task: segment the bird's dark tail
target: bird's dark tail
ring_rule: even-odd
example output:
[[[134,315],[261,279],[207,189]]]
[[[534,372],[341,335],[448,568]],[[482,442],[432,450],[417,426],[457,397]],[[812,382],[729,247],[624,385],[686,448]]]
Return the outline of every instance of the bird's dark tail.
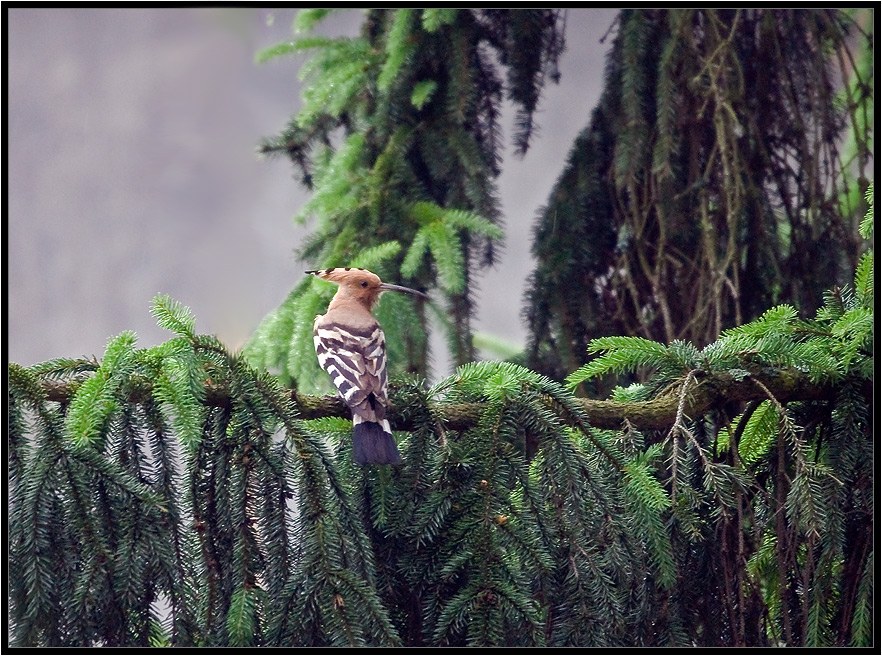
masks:
[[[363,421],[354,425],[353,432],[353,461],[359,464],[401,464],[402,460],[393,436],[387,429],[389,425],[385,419],[382,424],[368,421]]]

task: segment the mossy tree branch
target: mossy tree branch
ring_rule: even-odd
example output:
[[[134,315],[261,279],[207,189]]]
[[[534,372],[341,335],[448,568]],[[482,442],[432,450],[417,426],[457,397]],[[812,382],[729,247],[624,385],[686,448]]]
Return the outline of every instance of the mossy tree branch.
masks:
[[[726,403],[767,400],[766,388],[779,402],[830,400],[835,399],[836,385],[830,382],[813,382],[807,374],[791,368],[774,369],[766,367],[758,370],[745,377],[737,377],[728,372],[697,373],[696,382],[688,389],[684,409],[684,415],[694,418]],[[602,429],[619,430],[626,422],[635,430],[665,430],[674,423],[679,403],[679,391],[662,394],[651,400],[630,402],[581,398],[576,399],[591,419],[591,426]],[[339,397],[306,395],[291,389],[290,396],[302,419],[308,420],[329,417],[350,418],[350,412]],[[429,409],[449,430],[464,430],[478,425],[483,404],[478,402],[464,403],[431,403]],[[42,385],[48,401],[67,404],[84,379],[73,382],[43,381]],[[231,402],[230,390],[224,386],[209,382],[205,386],[204,404],[211,407],[223,407]],[[397,430],[412,430],[414,426],[404,408],[394,403],[394,394],[389,410],[390,419]],[[151,383],[147,378],[134,379],[129,389],[129,401],[146,402],[151,394]],[[872,391],[868,388],[865,392],[868,399]]]

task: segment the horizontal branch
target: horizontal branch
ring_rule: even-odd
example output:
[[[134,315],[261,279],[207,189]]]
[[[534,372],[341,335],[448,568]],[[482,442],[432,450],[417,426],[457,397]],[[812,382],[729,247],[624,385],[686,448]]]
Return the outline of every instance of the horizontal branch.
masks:
[[[835,387],[829,383],[814,383],[804,373],[791,369],[767,369],[749,376],[737,378],[726,372],[707,374],[698,373],[687,392],[684,405],[684,414],[692,419],[728,402],[742,402],[768,399],[767,390],[780,402],[834,399]],[[603,429],[620,429],[626,422],[636,430],[668,429],[674,424],[681,395],[678,388],[674,393],[664,395],[650,401],[624,402],[609,400],[577,399],[588,416],[592,426]],[[462,430],[475,426],[478,422],[484,404],[474,403],[431,403],[429,409],[448,430]],[[303,419],[330,417],[350,418],[351,413],[339,397],[302,395],[292,391],[291,398]],[[62,383],[46,380],[42,384],[48,400],[63,403],[69,401],[79,383]],[[205,389],[205,403],[210,406],[222,406],[231,402],[229,390],[220,385],[208,384]],[[399,408],[391,405],[388,412],[389,418],[396,430],[409,430],[414,428],[413,423],[403,416]],[[140,384],[134,385],[129,394],[131,402],[144,402],[151,393],[150,380],[143,379]]]
[[[795,401],[832,400],[835,394],[834,385],[827,383],[813,383],[806,374],[791,369],[775,369],[738,379],[727,372],[717,372],[710,374],[697,373],[693,384],[687,389],[683,409],[684,416],[694,418],[730,402],[762,401],[768,398],[765,388],[781,403]],[[626,421],[637,430],[668,429],[674,424],[680,401],[680,387],[673,392],[649,401],[639,402],[598,401],[580,398],[594,426],[599,428],[618,429]]]

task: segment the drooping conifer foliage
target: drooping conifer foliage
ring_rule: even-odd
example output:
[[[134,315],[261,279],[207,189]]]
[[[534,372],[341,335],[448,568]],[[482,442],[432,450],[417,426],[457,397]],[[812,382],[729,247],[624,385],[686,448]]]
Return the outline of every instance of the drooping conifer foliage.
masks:
[[[141,349],[130,331],[111,339],[101,360],[57,359],[30,367],[8,365],[8,638],[14,646],[328,647],[383,646],[633,647],[638,646],[872,646],[874,638],[874,311],[873,185],[864,198],[870,210],[854,231],[863,246],[846,285],[830,282],[816,311],[791,303],[768,304],[752,321],[726,323],[710,341],[607,335],[586,343],[591,360],[558,380],[508,362],[468,362],[431,386],[414,374],[392,377],[389,414],[404,461],[401,467],[358,467],[351,461],[351,418],[339,398],[311,394],[318,381],[302,363],[314,360],[310,323],[328,300],[306,281],[263,326],[246,354],[232,352],[212,336],[197,334],[190,310],[165,295],[154,298],[153,314],[174,336],[164,344]],[[351,265],[406,272],[442,291],[443,261],[468,269],[474,240],[456,261],[439,258],[445,229],[475,240],[499,228],[470,207],[452,209],[425,197],[409,201],[411,237],[383,240],[348,215],[378,221],[358,198],[339,217],[328,194],[314,249],[343,248],[334,227],[360,237]],[[340,170],[381,198],[387,187],[371,187],[377,167],[350,141],[353,131],[322,157],[303,159],[318,198],[335,183],[337,157],[359,156]],[[422,10],[409,14],[369,11],[366,35],[412,26],[459,44],[458,21],[472,25],[459,10]],[[380,69],[376,82],[310,86],[315,106],[333,108],[337,92],[375,98],[358,84],[395,85],[415,51],[395,65],[395,50],[371,48],[361,54]],[[380,308],[392,358],[406,358],[424,328],[401,307]],[[599,401],[575,395],[574,389],[615,374],[640,380]],[[440,84],[420,87],[423,106],[446,99]],[[537,62],[546,55],[510,52],[507,57]],[[537,37],[536,52],[548,54],[551,43]],[[523,135],[531,130],[526,93]]]
[[[453,364],[463,364],[474,359],[470,319],[473,312],[472,279],[476,271],[493,263],[502,234],[495,180],[499,173],[502,149],[499,116],[502,103],[508,99],[518,108],[514,137],[517,150],[525,153],[534,129],[534,114],[547,75],[556,77],[556,63],[564,44],[559,10],[369,9],[359,36],[351,38],[304,36],[265,51],[260,60],[303,51],[312,53],[301,72],[309,84],[303,96],[303,108],[280,135],[262,144],[263,153],[288,155],[313,195],[299,215],[300,220],[315,219],[315,232],[298,254],[313,267],[364,266],[384,279],[427,290],[437,290],[442,303],[437,316],[445,330]],[[325,380],[312,359],[304,360],[303,331],[326,301],[321,285],[303,282],[261,327],[248,347],[252,361],[297,379],[302,386]],[[390,301],[380,309],[380,317],[397,318],[388,324],[395,342],[403,344],[402,358],[392,358],[409,372],[427,375],[426,317],[416,315],[406,303]],[[330,10],[303,10],[296,20],[295,31],[308,33]]]
[[[101,362],[61,359],[28,368],[9,366],[9,588],[11,640],[17,645],[102,646],[597,645],[870,645],[873,638],[873,253],[868,250],[857,267],[853,285],[831,290],[813,320],[801,320],[792,306],[779,305],[703,348],[679,340],[667,346],[638,337],[606,337],[590,343],[599,357],[570,376],[569,385],[610,371],[652,370],[646,383],[617,389],[609,402],[585,402],[559,383],[511,363],[469,363],[428,390],[411,380],[393,386],[391,419],[398,429],[404,466],[359,468],[351,463],[348,416],[332,400],[297,395],[208,336],[196,335],[189,311],[167,297],[157,297],[153,312],[177,336],[161,346],[138,350],[131,332],[112,339]],[[592,428],[592,413],[606,403],[623,418],[618,430]],[[711,399],[699,413],[690,410],[694,398]]]
[[[872,250],[862,254],[851,286],[826,291],[822,306],[811,320],[800,320],[794,306],[778,305],[750,323],[725,330],[719,339],[702,349],[677,339],[667,346],[638,337],[609,337],[593,340],[589,348],[599,356],[567,378],[573,386],[589,377],[648,368],[653,373],[646,383],[615,392],[621,399],[679,397],[678,415],[659,443],[627,426],[621,435],[639,448],[625,469],[625,494],[634,503],[653,508],[668,518],[667,530],[644,518],[646,546],[659,572],[666,572],[677,584],[655,599],[654,622],[672,632],[682,631],[677,640],[714,645],[871,645],[873,546],[873,437],[870,429],[873,404],[874,274]],[[683,411],[688,396],[714,371],[755,385],[761,393],[744,407],[724,404],[692,420]],[[832,380],[834,388],[821,400],[782,403],[759,379],[770,367],[807,377],[814,384]],[[663,495],[654,478],[633,479],[635,467],[641,473],[662,472]],[[872,225],[869,216],[860,231],[867,239]],[[664,591],[661,576],[650,587]],[[851,599],[838,596],[850,589]],[[866,200],[873,202],[872,186]]]
[[[574,144],[564,171],[538,218],[533,251],[538,263],[529,283],[525,313],[530,329],[529,364],[558,380],[585,361],[588,340],[603,335],[637,335],[667,343],[678,338],[707,345],[726,327],[749,321],[776,303],[793,303],[808,315],[822,305],[825,285],[846,282],[861,253],[855,230],[872,161],[873,76],[870,13],[851,14],[836,10],[751,9],[622,10],[606,65],[604,93],[588,125]]]

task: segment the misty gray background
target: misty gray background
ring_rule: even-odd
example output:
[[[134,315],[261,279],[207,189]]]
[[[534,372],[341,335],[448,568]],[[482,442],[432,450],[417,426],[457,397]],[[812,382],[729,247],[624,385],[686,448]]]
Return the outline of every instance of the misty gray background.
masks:
[[[124,330],[135,330],[141,347],[162,343],[172,336],[157,326],[148,308],[156,293],[167,293],[193,310],[199,332],[216,334],[229,348],[241,348],[265,314],[277,307],[304,272],[294,253],[310,226],[296,226],[291,219],[308,197],[286,159],[263,159],[255,153],[260,138],[277,134],[298,109],[301,85],[297,75],[305,56],[284,58],[260,65],[253,63],[256,51],[290,38],[294,10],[246,8],[122,9],[13,9],[8,10],[6,123],[8,220],[6,273],[9,359],[25,366],[56,357],[102,356],[108,339]],[[522,344],[526,333],[521,316],[525,280],[533,268],[530,253],[531,228],[566,160],[571,145],[599,99],[609,38],[601,43],[617,12],[612,9],[570,9],[566,18],[566,51],[562,59],[560,85],[547,85],[538,115],[539,131],[525,159],[511,157],[512,108],[502,119],[508,156],[498,186],[507,234],[501,262],[480,280],[476,329]],[[330,35],[356,34],[363,16],[359,10],[348,10],[324,22],[319,31]]]

